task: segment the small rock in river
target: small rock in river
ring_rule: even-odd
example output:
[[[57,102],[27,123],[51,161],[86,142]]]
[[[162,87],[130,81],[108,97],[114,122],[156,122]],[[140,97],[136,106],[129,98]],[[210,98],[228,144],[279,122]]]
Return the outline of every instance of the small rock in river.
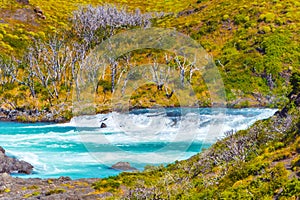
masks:
[[[132,171],[137,170],[136,168],[132,167],[131,167],[130,163],[126,162],[119,162],[113,165],[112,166],[111,168],[113,169],[127,171]]]

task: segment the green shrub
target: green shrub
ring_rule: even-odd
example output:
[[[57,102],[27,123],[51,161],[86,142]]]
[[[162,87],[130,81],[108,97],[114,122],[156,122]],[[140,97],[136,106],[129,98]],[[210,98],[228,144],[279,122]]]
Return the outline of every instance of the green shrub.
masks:
[[[284,160],[291,157],[291,153],[288,151],[284,152],[280,152],[275,155],[274,156],[273,161],[279,161]]]
[[[99,80],[98,82],[98,86],[101,87],[102,87],[102,91],[105,93],[106,92],[111,91],[112,87],[111,82],[106,80]]]
[[[70,120],[73,116],[73,115],[72,111],[68,110],[64,111],[64,114],[63,115],[66,120]]]
[[[286,146],[285,145],[283,142],[276,142],[274,145],[274,149],[277,150],[282,148]]]
[[[293,197],[295,198],[299,197],[300,191],[300,180],[296,178],[293,179],[289,181],[288,182],[284,187],[283,191],[280,193],[280,197]]]
[[[271,32],[271,28],[268,26],[264,26],[260,29],[265,33],[270,33]]]
[[[224,16],[223,14],[222,20],[225,21],[229,19],[229,15],[225,14]]]
[[[262,21],[266,21],[264,22],[269,23],[275,20],[276,16],[274,13],[264,13],[266,14],[262,14],[259,16],[259,20]]]
[[[277,16],[273,13],[266,13],[264,19],[265,22],[268,23],[272,21],[274,21],[274,20],[276,17]]]
[[[45,193],[46,197],[47,196],[54,194],[60,194],[66,192],[66,190],[61,188],[58,188],[51,190]]]
[[[249,21],[249,16],[247,16],[243,14],[239,14],[234,17],[234,22],[236,25],[243,24]]]
[[[110,178],[106,179],[104,179],[97,182],[93,183],[93,185],[92,185],[94,189],[98,190],[103,189],[118,189],[120,186],[120,182],[117,181]]]
[[[298,73],[294,72],[291,77],[290,80],[290,82],[292,86],[293,93],[296,94],[299,92],[300,92],[300,73]]]
[[[294,159],[293,159],[291,163],[292,167],[300,167],[300,156],[298,156]]]

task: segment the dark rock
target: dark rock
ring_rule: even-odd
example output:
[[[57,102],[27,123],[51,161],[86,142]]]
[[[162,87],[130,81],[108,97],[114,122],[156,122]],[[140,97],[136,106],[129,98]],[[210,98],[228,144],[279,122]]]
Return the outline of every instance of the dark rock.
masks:
[[[300,94],[296,94],[298,95],[291,93],[288,96],[288,97],[290,101],[290,102],[294,102],[294,103],[298,108],[300,105]],[[289,109],[288,107],[284,107],[283,109],[276,112],[275,115],[280,117],[283,118],[287,118]]]
[[[6,173],[1,173],[0,176],[0,186],[2,186],[5,184],[3,183],[11,182],[13,178],[8,174]],[[4,189],[5,188],[2,188],[0,187],[0,191]]]
[[[280,117],[281,118],[286,118],[288,115],[288,108],[286,107],[285,106],[282,110],[278,111],[275,112],[275,115]]]
[[[85,199],[87,200],[91,200],[113,196],[108,192],[102,193],[100,194],[94,190],[91,186],[95,181],[99,181],[99,179],[82,179],[72,180],[67,177],[61,177],[57,179],[51,179],[29,178],[27,179],[11,177],[8,173],[4,173],[0,175],[0,199],[25,199],[24,196],[28,196],[28,199],[41,199],[48,200],[52,199],[55,200],[59,199],[70,200],[81,200]],[[32,195],[34,191],[39,191],[34,197]],[[5,190],[10,191],[8,192],[4,192]]]
[[[62,176],[60,177],[56,180],[63,182],[67,181],[71,181],[71,178],[70,177],[66,177]]]
[[[169,117],[180,117],[182,115],[181,111],[177,110],[172,110],[170,111],[169,111],[165,114]]]
[[[90,194],[83,197],[84,200],[91,200],[98,199],[102,199],[110,197],[114,196],[112,195],[114,194],[107,192],[103,192],[105,193],[97,194]]]
[[[158,90],[161,91],[162,91],[163,87],[164,84],[158,84],[157,87]]]
[[[113,169],[127,171],[132,171],[137,170],[136,168],[132,167],[131,166],[129,162],[119,162],[113,165],[112,166],[111,168]]]
[[[42,19],[46,19],[46,16],[40,13],[37,13],[37,16]]]
[[[0,146],[0,153],[3,152],[1,153],[5,154],[5,150]]]
[[[204,9],[205,8],[207,7],[205,6],[201,6],[201,7],[188,10],[186,10],[182,11],[177,14],[177,17],[188,16],[195,13],[200,11]]]
[[[25,5],[29,5],[29,0],[16,0],[17,2]]]
[[[46,16],[45,16],[43,11],[38,7],[35,7],[34,10],[35,14],[36,12],[37,17],[41,18],[42,19],[46,19]]]
[[[174,92],[174,90],[172,90],[170,94],[166,94],[166,96],[169,100],[171,98]]]
[[[67,121],[65,117],[61,116],[57,116],[59,117],[52,118],[52,120],[48,119],[49,120],[46,119],[45,121],[50,121],[48,122],[52,121],[51,122],[59,123],[63,123]]]
[[[43,110],[39,111],[38,109],[29,110],[24,108],[18,108],[14,110],[5,109],[0,107],[0,121],[13,121],[32,122],[51,122],[62,123],[67,121],[67,119],[61,113],[62,111],[55,112],[48,110]]]
[[[300,106],[300,95],[299,93],[295,99],[295,104],[296,106]]]
[[[0,148],[0,173],[11,173],[15,172],[20,173],[29,174],[32,172],[33,166],[30,164],[24,161],[20,161],[14,158],[9,157],[5,155],[5,151],[1,146]]]
[[[54,116],[55,115],[51,113],[47,113],[46,116],[47,119],[52,120]]]
[[[100,128],[107,128],[107,125],[106,124],[102,122]]]
[[[186,16],[190,15],[194,13],[195,13],[195,9],[191,9],[191,10],[182,11],[178,13],[177,17]]]
[[[43,12],[39,7],[35,7],[34,10],[35,13],[39,13],[43,15]]]

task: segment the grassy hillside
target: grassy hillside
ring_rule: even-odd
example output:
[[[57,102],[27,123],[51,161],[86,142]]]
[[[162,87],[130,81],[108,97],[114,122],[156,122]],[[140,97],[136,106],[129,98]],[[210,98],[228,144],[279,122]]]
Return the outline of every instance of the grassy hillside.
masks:
[[[225,84],[228,106],[236,107],[259,106],[278,106],[284,108],[270,119],[258,122],[246,131],[228,132],[226,138],[220,141],[204,152],[184,161],[179,161],[164,167],[147,166],[143,173],[123,173],[118,176],[101,180],[92,184],[98,193],[110,192],[119,198],[142,199],[293,199],[299,198],[300,188],[299,176],[300,172],[300,140],[299,133],[300,111],[299,76],[300,56],[300,3],[295,0],[273,0],[253,1],[239,0],[155,1],[119,1],[108,1],[121,7],[126,6],[129,11],[140,8],[142,12],[164,12],[152,19],[152,26],[159,27],[175,28],[197,40],[213,57]],[[28,52],[27,47],[33,44],[33,39],[45,42],[57,36],[61,41],[64,35],[66,45],[83,41],[76,37],[70,20],[72,13],[80,5],[103,5],[98,1],[42,1],[30,0],[28,5],[5,0],[0,3],[0,27],[1,79],[0,106],[12,109],[20,108],[49,110],[56,108],[68,118],[72,116],[70,112],[66,112],[70,107],[72,90],[69,75],[64,76],[62,81],[53,86],[46,87],[47,81],[43,84],[36,78],[31,80],[30,62],[22,57]],[[131,97],[132,106],[143,107],[152,106],[151,102],[166,106],[177,106],[176,98],[166,98],[164,93],[152,84],[138,89]],[[110,71],[99,83],[97,100],[99,105],[98,111],[109,110],[109,102],[112,85],[110,81]],[[193,86],[201,106],[210,106],[208,94],[199,73]],[[143,64],[149,52],[133,52],[133,60],[137,64]],[[6,75],[4,69],[12,69],[18,72],[18,79],[29,82],[23,84]],[[163,52],[152,52],[158,61],[162,61]],[[55,97],[50,96],[56,92],[60,94]],[[125,65],[126,61],[122,60],[118,62]]]
[[[215,0],[209,1],[205,0],[191,1],[138,1],[108,1],[120,7],[126,7],[129,12],[138,8],[143,12],[153,13],[152,27],[160,27],[175,28],[197,40],[214,58],[215,63],[218,67],[224,81],[228,106],[236,107],[259,106],[283,106],[287,101],[286,95],[290,92],[289,78],[292,72],[298,71],[300,59],[299,38],[299,27],[300,6],[298,1],[290,0],[283,2],[274,0],[264,1],[241,1]],[[84,6],[90,4],[95,6],[104,4],[99,1],[50,1],[44,2],[32,0],[27,4],[4,0],[0,5],[0,53],[9,58],[13,56],[15,60],[21,59],[32,42],[32,38],[38,38],[46,41],[56,35],[65,35],[62,33],[71,33],[72,25],[69,19],[72,17],[72,12],[80,6]],[[2,105],[12,102],[17,107],[24,107],[41,109],[55,105],[71,102],[68,98],[69,94],[64,87],[60,86],[62,92],[58,99],[53,99],[45,104],[45,99],[49,99],[37,81],[35,81],[37,98],[32,98],[28,87],[15,84],[11,85],[7,84],[3,85],[2,101]],[[195,79],[197,83],[193,87],[201,106],[210,106],[209,96],[204,85],[201,81],[201,76],[197,75]],[[149,107],[151,103],[146,95],[135,95],[138,100],[133,100],[133,106],[140,107]],[[99,99],[100,111],[108,109],[109,105],[105,103],[111,96],[110,92],[104,94],[100,90]],[[21,93],[26,98],[25,102],[21,101],[17,102],[10,97]],[[157,92],[158,99],[163,99],[164,95]],[[22,67],[19,67],[20,76],[24,76]],[[175,101],[164,106],[176,105]],[[111,87],[104,82],[102,87]],[[142,60],[145,54],[137,56]],[[41,15],[35,11],[41,11]],[[3,94],[7,94],[4,99]]]
[[[173,26],[184,32],[200,42],[204,47],[208,51],[214,55],[216,63],[222,73],[227,91],[228,100],[235,100],[237,97],[242,96],[256,99],[272,98],[273,95],[284,95],[287,91],[287,83],[290,72],[299,68],[299,2],[295,1],[285,1],[284,3],[280,1],[231,1],[217,0],[215,1],[203,1],[182,13],[183,16],[160,21],[160,25]],[[277,104],[274,98],[273,103]]]
[[[289,104],[285,108],[269,119],[257,122],[247,130],[236,132],[231,131],[227,133],[225,138],[219,141],[211,147],[201,153],[183,161],[178,161],[165,167],[161,166],[155,167],[145,167],[145,171],[140,173],[123,173],[116,177],[107,178],[94,183],[94,187],[99,193],[108,192],[112,192],[117,198],[134,199],[298,199],[300,192],[300,128],[299,130],[300,111],[299,74],[293,76],[294,84],[294,92],[291,96]]]
[[[125,7],[130,10],[134,10],[137,8],[144,12],[178,12],[186,8],[190,5],[190,2],[174,1],[163,1],[159,2],[145,1],[111,1],[81,0],[63,1],[65,0],[56,1],[52,0],[44,2],[35,0],[30,0],[29,4],[19,3],[15,0],[3,0],[0,4],[1,13],[0,14],[0,38],[1,44],[0,49],[2,54],[18,53],[26,47],[32,36],[44,37],[48,35],[49,33],[69,28],[69,21],[73,11],[78,9],[79,6],[94,5],[92,6],[102,5],[105,3],[110,3],[118,5],[120,7]],[[39,8],[43,13],[45,19],[38,16],[34,11],[35,8]]]

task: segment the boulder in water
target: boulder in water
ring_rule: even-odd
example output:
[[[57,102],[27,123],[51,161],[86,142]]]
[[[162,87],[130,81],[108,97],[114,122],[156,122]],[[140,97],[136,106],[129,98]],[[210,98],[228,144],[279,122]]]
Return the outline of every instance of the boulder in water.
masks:
[[[0,149],[0,173],[11,173],[15,172],[20,173],[29,174],[32,172],[33,166],[30,164],[24,161],[20,161],[14,158],[8,157],[9,156],[5,155],[5,151],[1,146]]]
[[[3,153],[1,154],[5,154],[5,150],[0,146],[0,154]]]
[[[132,167],[131,166],[129,162],[119,162],[113,165],[112,166],[111,168],[113,169],[125,171],[133,171],[137,170],[136,168]]]
[[[102,122],[100,128],[107,128],[107,125],[106,124]]]

